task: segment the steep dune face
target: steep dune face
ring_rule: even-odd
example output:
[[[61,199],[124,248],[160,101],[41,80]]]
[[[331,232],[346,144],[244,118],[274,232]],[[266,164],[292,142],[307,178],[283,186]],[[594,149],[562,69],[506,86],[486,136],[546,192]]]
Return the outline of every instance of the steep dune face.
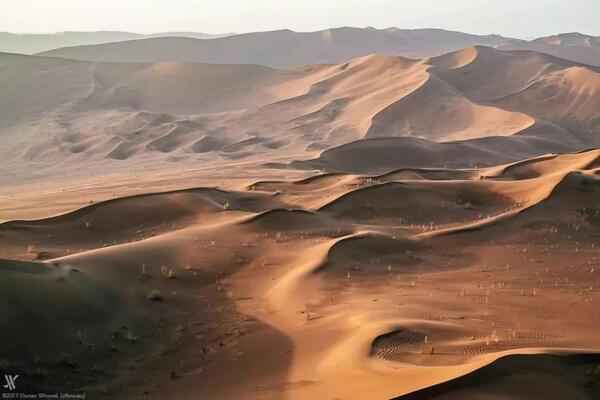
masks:
[[[585,68],[564,60],[532,52],[502,52],[489,48],[475,47],[435,58],[419,61],[377,56],[364,57],[343,65],[309,70],[306,76],[277,87],[277,92],[296,95],[284,102],[267,107],[265,111],[291,118],[301,110],[308,110],[307,114],[292,119],[296,124],[292,127],[302,132],[319,129],[322,136],[343,130],[354,132],[354,137],[413,136],[439,141],[510,135],[524,133],[536,125],[536,134],[553,136],[564,122],[567,128],[559,134],[566,143],[581,140],[580,136],[566,132],[580,120],[588,130],[590,117],[583,112],[564,118],[543,110],[533,98],[542,96],[542,92],[547,93],[543,86],[552,85],[556,75],[568,74],[570,68]],[[575,89],[565,86],[555,91],[575,102]],[[505,99],[526,94],[533,93],[526,98],[528,108],[517,102],[513,103]],[[592,103],[596,98],[596,90],[586,90],[587,102]],[[589,89],[597,86],[594,79],[587,79]],[[597,71],[586,69],[587,73],[597,77]]]
[[[509,354],[472,373],[438,385],[395,398],[394,400],[416,400],[435,399],[453,400],[457,399],[472,400],[488,397],[503,399],[520,398],[525,392],[531,398],[593,398],[599,394],[598,388],[594,378],[590,377],[590,372],[599,359],[597,354],[579,355],[574,355],[555,353],[548,354]],[[561,376],[561,380],[553,379],[557,376]]]
[[[0,98],[5,105],[0,150],[15,171],[27,169],[28,163],[37,162],[49,166],[77,166],[93,164],[119,168],[113,161],[123,161],[140,169],[151,164],[210,162],[229,163],[242,160],[255,164],[313,158],[323,151],[322,160],[337,152],[335,148],[362,139],[408,137],[412,140],[395,141],[393,146],[409,146],[403,149],[384,149],[384,153],[361,160],[369,172],[409,167],[464,167],[508,162],[549,152],[572,151],[597,144],[600,79],[595,69],[538,53],[518,51],[504,52],[484,47],[472,47],[438,57],[421,60],[377,55],[359,57],[343,64],[310,66],[288,71],[253,65],[223,65],[172,63],[110,63],[78,62],[51,58],[3,55],[7,89]],[[345,166],[313,161],[305,164],[348,171]],[[429,165],[409,152],[429,158],[443,156]],[[35,96],[31,95],[34,83],[43,89]],[[375,142],[364,142],[369,155]],[[364,147],[358,143],[341,150]]]
[[[434,141],[467,139],[488,136],[506,136],[514,134],[527,128],[533,124],[534,120],[525,114],[509,112],[498,108],[481,105],[472,102],[454,88],[435,76],[430,76],[427,82],[417,90],[404,98],[392,104],[372,118],[372,124],[367,133],[368,137],[413,136],[429,139]]]
[[[477,54],[469,64],[465,64],[458,68],[438,70],[434,72],[469,97],[507,110],[523,112],[538,121],[550,122],[571,131],[576,136],[580,137],[583,131],[589,140],[596,130],[594,123],[597,117],[598,70],[593,67],[573,63],[547,55],[531,52],[501,52],[486,48],[476,48]],[[440,60],[433,59],[432,63],[436,65]],[[473,56],[469,53],[460,57]],[[453,57],[459,57],[457,52]],[[596,143],[592,140],[590,144]]]
[[[535,156],[550,152],[561,152],[573,150],[571,146],[557,141],[519,135],[510,137],[494,137],[452,142],[439,143],[415,138],[382,138],[361,140],[324,151],[317,159],[291,162],[291,166],[298,168],[359,173],[383,173],[390,170],[413,167],[426,168],[469,168],[477,166],[489,166]]]
[[[450,225],[464,222],[472,219],[476,216],[486,216],[503,213],[512,208],[518,207],[518,201],[505,194],[501,185],[493,185],[486,183],[463,182],[450,184],[430,181],[426,182],[414,182],[397,184],[393,182],[378,184],[351,192],[322,207],[320,210],[341,219],[350,218],[355,221],[371,225],[390,224],[413,225],[427,226],[434,222],[441,225]]]
[[[293,164],[357,172],[361,169],[370,171],[407,167],[443,167],[449,165],[456,167],[467,167],[474,164],[499,163],[542,154],[595,146],[598,139],[597,134],[599,75],[595,69],[542,54],[530,52],[502,52],[489,48],[477,47],[422,61],[428,75],[424,82],[399,99],[392,99],[387,107],[370,117],[371,123],[365,134],[367,138],[398,136],[416,136],[420,140],[389,141],[361,141],[325,151],[315,162]],[[428,141],[447,142],[442,145],[431,145]],[[460,142],[448,142],[458,139],[467,139]],[[496,136],[508,136],[504,141]]]
[[[418,61],[395,57],[387,57],[376,55],[371,55],[353,60],[349,63],[316,70],[299,79],[288,82],[275,88],[276,92],[281,94],[300,93],[299,95],[265,108],[265,112],[283,116],[291,122],[294,130],[308,133],[316,126],[321,130],[327,129],[331,133],[342,130],[349,132],[345,141],[363,136],[370,126],[372,117],[390,104],[403,98],[420,86],[427,78],[426,67]],[[314,139],[321,140],[328,138],[326,137]]]
[[[552,123],[575,131],[562,137],[567,141],[580,137],[579,132],[593,132],[592,122],[596,116],[596,100],[598,71],[582,65],[575,65],[569,62],[542,54],[529,52],[500,52],[490,48],[477,47],[429,60],[433,68],[428,71],[435,79],[430,79],[431,86],[443,84],[446,90],[424,86],[423,96],[429,96],[450,106],[432,111],[448,127],[442,129],[448,139],[453,139],[452,130],[456,129],[460,138],[468,138],[471,131],[473,135],[481,136],[511,134],[525,130],[533,125],[535,121]],[[398,118],[410,121],[411,116],[418,115],[414,106],[406,118]],[[458,98],[454,101],[448,99],[449,87]],[[466,101],[475,103],[472,113],[466,106]],[[435,126],[424,129],[429,132],[436,132]],[[486,133],[486,129],[496,129],[495,133]],[[444,111],[453,115],[454,119],[444,115]],[[478,115],[478,120],[468,117],[472,114]],[[459,126],[460,116],[465,117]],[[396,108],[403,110],[399,103]],[[422,100],[415,103],[421,104]]]
[[[343,127],[365,137],[413,136],[438,141],[468,139],[489,136],[507,136],[526,131],[536,125],[546,125],[535,133],[545,130],[551,135],[560,127],[565,124],[566,131],[579,123],[583,124],[580,130],[590,129],[593,111],[578,110],[578,114],[564,117],[538,105],[540,96],[550,97],[548,86],[554,87],[557,76],[576,76],[570,69],[582,69],[581,75],[590,74],[589,79],[575,78],[554,91],[551,97],[556,103],[573,102],[589,107],[596,99],[597,71],[546,55],[530,52],[501,52],[491,48],[475,47],[420,62],[379,56],[365,57],[340,66],[310,70],[306,76],[277,87],[280,93],[294,93],[295,97],[273,107],[271,111],[290,116],[302,109],[310,110],[306,115],[295,118],[295,129],[310,129],[318,125],[320,130],[328,129],[332,132]],[[578,141],[580,137],[567,132],[560,132],[565,142]],[[581,88],[571,81],[586,82],[586,88]],[[518,99],[525,95],[526,108]]]
[[[476,101],[492,101],[523,90],[529,86],[535,80],[541,78],[546,74],[572,66],[572,62],[534,52],[518,52],[500,51],[487,47],[478,46],[430,59],[429,62],[433,67],[432,71],[467,96]],[[459,60],[457,65],[446,65],[449,60]]]
[[[600,79],[598,73],[585,67],[570,67],[547,75],[544,79],[537,80],[527,89],[499,101],[499,103],[507,107],[521,109],[542,119],[554,122],[563,126],[593,145],[597,144],[597,135],[599,127],[599,120],[598,107],[600,103],[596,96],[599,92]]]

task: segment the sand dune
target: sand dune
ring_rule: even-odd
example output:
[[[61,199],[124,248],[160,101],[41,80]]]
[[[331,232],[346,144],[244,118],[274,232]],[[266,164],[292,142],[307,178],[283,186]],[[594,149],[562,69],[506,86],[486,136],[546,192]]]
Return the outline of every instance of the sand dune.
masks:
[[[296,75],[257,66],[164,63],[160,64],[97,64],[49,58],[25,56],[3,53],[0,57],[0,63],[3,69],[3,81],[7,90],[3,95],[3,125],[9,125],[15,117],[26,121],[61,108],[63,112],[82,111],[97,108],[120,109],[134,109],[160,113],[187,114],[220,112],[268,103],[278,99],[269,95],[269,86]],[[37,96],[30,96],[32,89],[42,87]],[[71,105],[73,109],[64,109]]]
[[[228,65],[169,63],[98,63],[5,54],[1,56],[7,90],[3,92],[2,133],[4,139],[0,149],[15,175],[20,178],[32,162],[44,166],[43,176],[58,174],[67,167],[73,170],[121,169],[115,160],[138,170],[151,166],[194,165],[198,162],[242,162],[308,168],[374,173],[407,167],[459,168],[505,163],[546,153],[579,150],[597,145],[598,70],[540,53],[517,51],[503,52],[487,47],[472,47],[434,58],[420,59],[374,55],[360,57],[343,64],[310,66],[288,71],[253,65]],[[354,150],[368,155],[355,162]],[[44,87],[36,96],[29,95],[36,87]],[[341,159],[352,160],[350,170]],[[383,138],[378,142],[362,139]],[[397,141],[389,137],[407,137]]]
[[[99,370],[113,384],[95,386],[98,380],[73,379],[70,387],[121,399],[144,393],[151,398],[198,396],[229,398],[252,393],[258,398],[318,398],[327,394],[347,398],[449,398],[480,398],[496,392],[502,398],[561,398],[572,395],[595,398],[597,357],[592,354],[600,345],[595,333],[597,200],[599,153],[595,150],[566,154],[551,154],[487,168],[456,169],[400,169],[377,175],[322,174],[295,181],[268,180],[251,183],[239,191],[202,188],[125,197],[95,204],[58,216],[32,221],[14,221],[0,224],[0,257],[22,261],[2,261],[2,272],[20,288],[36,287],[37,296],[26,301],[15,292],[9,311],[41,309],[37,302],[57,289],[78,316],[46,338],[52,349],[39,342],[23,341],[18,356],[6,351],[1,355],[39,391],[49,386],[44,377],[62,373],[64,368],[78,368],[91,378]],[[564,378],[548,391],[536,390],[541,378],[558,373]],[[6,335],[41,318],[30,312],[17,326],[8,319]],[[30,361],[19,356],[25,352],[50,374],[26,372]],[[64,308],[57,303],[50,315],[59,318]],[[257,356],[261,361],[261,371],[256,371]]]
[[[422,139],[408,138],[384,138],[360,140],[324,151],[317,159],[292,162],[292,166],[297,168],[314,169],[329,171],[383,173],[392,169],[405,168],[467,168],[490,165],[507,162],[551,152],[568,151],[571,146],[565,144],[536,137],[518,136],[510,137],[495,137],[461,141],[437,143]]]
[[[17,163],[37,161],[55,164],[57,160],[67,161],[69,156],[73,158],[122,160],[154,152],[167,153],[183,148],[192,153],[211,151],[240,141],[240,134],[234,137],[223,134],[222,126],[228,119],[220,114],[227,111],[259,106],[278,99],[269,90],[270,85],[287,79],[294,74],[256,66],[237,66],[158,64],[90,64],[56,59],[3,54],[0,58],[4,71],[3,78],[6,89],[1,97],[3,138],[2,151],[8,161],[14,159]],[[212,118],[188,115],[217,113]],[[220,90],[224,86],[231,89]]]
[[[597,383],[590,373],[598,362],[598,355],[578,355],[544,354],[524,355],[514,354],[503,357],[489,365],[462,377],[436,386],[411,393],[397,398],[402,400],[419,399],[477,399],[489,396],[500,399],[509,399],[525,395],[529,398],[590,398],[598,394]],[[553,379],[556,375],[561,376],[560,380]],[[504,380],[499,376],[508,376]],[[589,390],[582,389],[587,386]]]
[[[513,113],[498,108],[475,104],[456,91],[456,89],[432,75],[425,84],[409,95],[394,103],[372,117],[372,123],[367,133],[367,137],[413,136],[436,140],[461,140],[485,136],[509,136],[524,130],[534,124],[535,120],[525,114]],[[437,115],[435,119],[430,118],[432,114]]]
[[[5,139],[0,150],[16,175],[33,162],[50,167],[43,174],[55,174],[66,167],[120,169],[115,159],[139,170],[151,165],[179,163],[193,166],[197,162],[273,162],[272,166],[319,157],[315,160],[290,164],[295,167],[376,173],[404,167],[449,167],[456,168],[504,163],[551,152],[573,151],[597,145],[598,70],[535,52],[503,52],[487,47],[472,47],[438,57],[421,60],[377,55],[362,56],[343,64],[312,66],[286,71],[253,65],[95,63],[5,54],[0,58],[6,72],[2,134]],[[341,159],[356,150],[372,156],[363,157],[348,170]],[[31,91],[40,86],[44,88],[37,96],[30,96]],[[357,141],[383,137],[382,141]],[[374,149],[385,142],[383,152]],[[399,141],[388,137],[408,137]]]
[[[31,380],[23,382],[22,390],[53,390],[53,381],[63,379],[66,370],[78,369],[84,362],[88,370],[96,362],[107,368],[114,367],[114,362],[97,354],[87,359],[90,349],[96,346],[108,346],[112,332],[118,332],[125,337],[131,329],[139,329],[144,322],[132,312],[128,300],[120,296],[117,289],[106,283],[98,280],[97,274],[85,272],[68,265],[56,265],[0,260],[1,283],[4,300],[1,307],[3,315],[0,338],[11,346],[2,346],[1,355],[5,366],[24,376],[38,376],[36,383]],[[52,363],[55,368],[47,368]],[[88,380],[93,381],[90,373]],[[36,365],[35,370],[30,367]]]
[[[0,53],[0,124],[2,168],[0,174],[0,287],[9,299],[1,306],[0,339],[16,346],[0,348],[0,367],[22,376],[23,390],[50,391],[58,378],[68,376],[60,390],[87,392],[89,398],[362,399],[596,398],[598,394],[598,298],[600,262],[598,251],[600,164],[599,136],[600,74],[595,67],[528,50],[503,51],[478,45],[508,46],[506,39],[428,30],[407,31],[346,28],[306,34],[285,31],[242,35],[208,41],[187,38],[151,39],[57,50],[50,53],[84,60]],[[541,40],[544,46],[595,48],[591,38],[569,35]],[[308,59],[314,64],[284,70],[262,65],[294,65]]]
[[[331,213],[337,218],[347,218],[367,224],[377,225],[381,224],[390,225],[427,225],[435,221],[439,225],[451,224],[473,219],[474,215],[487,215],[501,213],[517,205],[510,197],[502,195],[501,189],[496,184],[465,182],[448,184],[444,182],[422,182],[400,183],[391,182],[378,184],[357,190],[337,199],[321,208],[324,212]],[[390,198],[403,199],[396,204],[388,202]]]

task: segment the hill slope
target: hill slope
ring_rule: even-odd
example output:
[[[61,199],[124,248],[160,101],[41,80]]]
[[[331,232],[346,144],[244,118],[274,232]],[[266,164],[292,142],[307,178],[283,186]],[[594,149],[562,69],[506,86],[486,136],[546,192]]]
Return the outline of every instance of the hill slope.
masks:
[[[42,55],[90,61],[115,62],[189,62],[243,64],[256,64],[281,67],[311,64],[338,63],[357,57],[373,53],[411,57],[424,57],[441,54],[468,46],[479,45],[497,46],[508,40],[498,36],[481,36],[436,29],[407,30],[394,28],[387,29],[359,28],[344,27],[314,32],[296,32],[289,30],[250,33],[207,41],[187,38],[164,38],[122,42],[91,46],[82,46],[58,49],[43,53]]]
[[[600,66],[600,38],[579,33],[566,33],[540,38],[526,42],[515,41],[510,43],[503,44],[500,48],[510,50],[528,50],[540,52],[566,59],[595,66]]]
[[[188,37],[200,39],[208,39],[227,36],[227,34],[223,35],[214,35],[202,33],[186,32],[169,32],[146,35],[128,32],[106,31],[100,31],[96,32],[65,32],[45,34],[18,34],[6,32],[0,32],[0,52],[31,54],[42,52],[64,47],[89,45],[139,39],[157,37]]]
[[[89,61],[122,62],[194,62],[244,64],[257,64],[279,67],[286,67],[311,64],[340,63],[372,53],[415,58],[431,57],[473,46],[489,46],[504,50],[526,50],[544,53],[572,61],[600,67],[600,40],[596,37],[576,33],[562,34],[528,41],[494,35],[483,36],[438,29],[417,29],[413,30],[393,28],[383,29],[343,27],[313,32],[296,32],[289,30],[250,33],[219,38],[213,41],[193,40],[196,36],[188,34],[179,34],[175,37],[152,39],[138,37],[130,39],[147,39],[140,42],[133,40],[122,42],[59,48],[42,54],[47,55]],[[172,33],[159,36],[174,36]]]

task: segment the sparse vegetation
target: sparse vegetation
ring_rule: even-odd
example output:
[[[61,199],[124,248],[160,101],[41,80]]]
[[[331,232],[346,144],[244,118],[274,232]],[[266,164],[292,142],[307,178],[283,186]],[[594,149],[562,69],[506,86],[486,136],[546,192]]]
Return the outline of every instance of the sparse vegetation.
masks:
[[[147,299],[151,301],[159,302],[164,300],[164,298],[160,290],[154,289],[155,290],[151,290],[147,295]]]

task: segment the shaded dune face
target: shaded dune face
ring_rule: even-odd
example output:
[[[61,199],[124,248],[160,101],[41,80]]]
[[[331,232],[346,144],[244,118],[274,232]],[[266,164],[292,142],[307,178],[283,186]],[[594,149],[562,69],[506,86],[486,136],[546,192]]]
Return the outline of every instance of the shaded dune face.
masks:
[[[1,351],[6,364],[23,375],[36,390],[52,388],[50,379],[76,367],[82,374],[68,386],[124,398],[144,391],[152,398],[163,398],[167,394],[238,398],[259,386],[265,397],[320,398],[328,393],[345,398],[440,398],[480,398],[492,392],[504,396],[557,399],[572,395],[593,399],[597,391],[597,357],[589,354],[599,347],[594,316],[597,256],[595,238],[598,228],[598,150],[577,153],[547,155],[486,168],[456,169],[401,169],[375,175],[338,173],[318,175],[296,181],[276,180],[257,181],[238,191],[202,188],[125,197],[98,203],[51,218],[0,224],[0,258],[0,268],[9,298],[3,332],[8,337],[33,330],[40,323],[53,333],[40,341],[25,333],[16,350]],[[558,373],[561,377],[546,391],[540,391],[538,382]],[[38,373],[27,372],[35,363]],[[24,298],[23,291],[36,292]],[[110,384],[117,375],[120,383]]]
[[[580,356],[540,355],[510,356],[500,359],[488,366],[458,379],[416,392],[395,398],[399,400],[436,399],[476,399],[485,396],[494,396],[508,399],[522,396],[526,392],[532,398],[578,398],[591,399],[598,395],[598,387],[597,382],[590,373],[595,367],[599,360],[597,355]],[[560,379],[555,378],[560,375]]]
[[[55,258],[69,253],[82,251],[88,249],[99,248],[146,239],[169,232],[186,228],[199,222],[208,223],[219,218],[219,214],[227,208],[234,207],[240,210],[256,211],[264,208],[277,206],[279,202],[271,196],[250,193],[238,195],[214,189],[192,189],[167,193],[134,196],[91,205],[76,212],[59,216],[42,221],[14,221],[3,224],[4,233],[18,239],[29,250],[29,256],[39,259]],[[65,250],[67,244],[74,247]]]
[[[366,188],[360,191],[355,191],[321,208],[322,211],[330,213],[339,218],[349,218],[355,221],[374,224],[392,224],[397,222],[406,225],[420,225],[425,226],[432,223],[443,224],[457,223],[462,220],[471,220],[478,216],[501,213],[517,205],[512,199],[505,197],[495,188],[486,188],[484,184],[475,184],[464,182],[451,184],[427,182],[395,183],[391,182]]]
[[[376,140],[403,139],[386,142],[390,154],[378,152],[375,160],[358,160],[357,169],[366,170],[361,163],[374,165],[369,174],[404,167],[444,167],[459,168],[510,162],[550,152],[572,151],[597,145],[599,80],[597,68],[530,51],[504,51],[478,46],[431,58],[414,59],[376,54],[354,58],[340,64],[310,66],[284,70],[255,65],[217,65],[166,61],[157,63],[109,63],[2,54],[0,58],[6,87],[2,121],[3,142],[0,151],[14,171],[24,171],[32,161],[48,167],[46,174],[55,175],[63,167],[97,168],[98,164],[117,170],[127,165],[139,170],[149,165],[193,164],[199,160],[211,163],[244,161],[256,165],[272,161],[298,167],[352,172],[347,166],[330,162],[331,155],[353,148],[366,153]],[[37,87],[43,88],[36,96],[30,94]]]
[[[475,167],[490,166],[545,154],[568,151],[572,145],[534,136],[519,136],[508,137],[492,137],[463,141],[437,143],[421,139],[407,137],[360,140],[326,150],[312,160],[293,161],[290,166],[301,169],[316,169],[330,171],[353,173],[364,171],[375,174],[381,174],[394,169],[427,168],[444,169],[452,168],[463,169],[471,169]]]
[[[511,113],[498,108],[475,104],[451,86],[434,76],[430,76],[427,82],[417,90],[399,101],[391,105],[373,117],[373,122],[367,133],[367,137],[396,136],[415,136],[430,139],[435,141],[467,139],[490,135],[499,136],[511,135],[527,128],[533,124],[534,120],[526,115],[518,113]],[[432,120],[431,115],[437,115]]]

